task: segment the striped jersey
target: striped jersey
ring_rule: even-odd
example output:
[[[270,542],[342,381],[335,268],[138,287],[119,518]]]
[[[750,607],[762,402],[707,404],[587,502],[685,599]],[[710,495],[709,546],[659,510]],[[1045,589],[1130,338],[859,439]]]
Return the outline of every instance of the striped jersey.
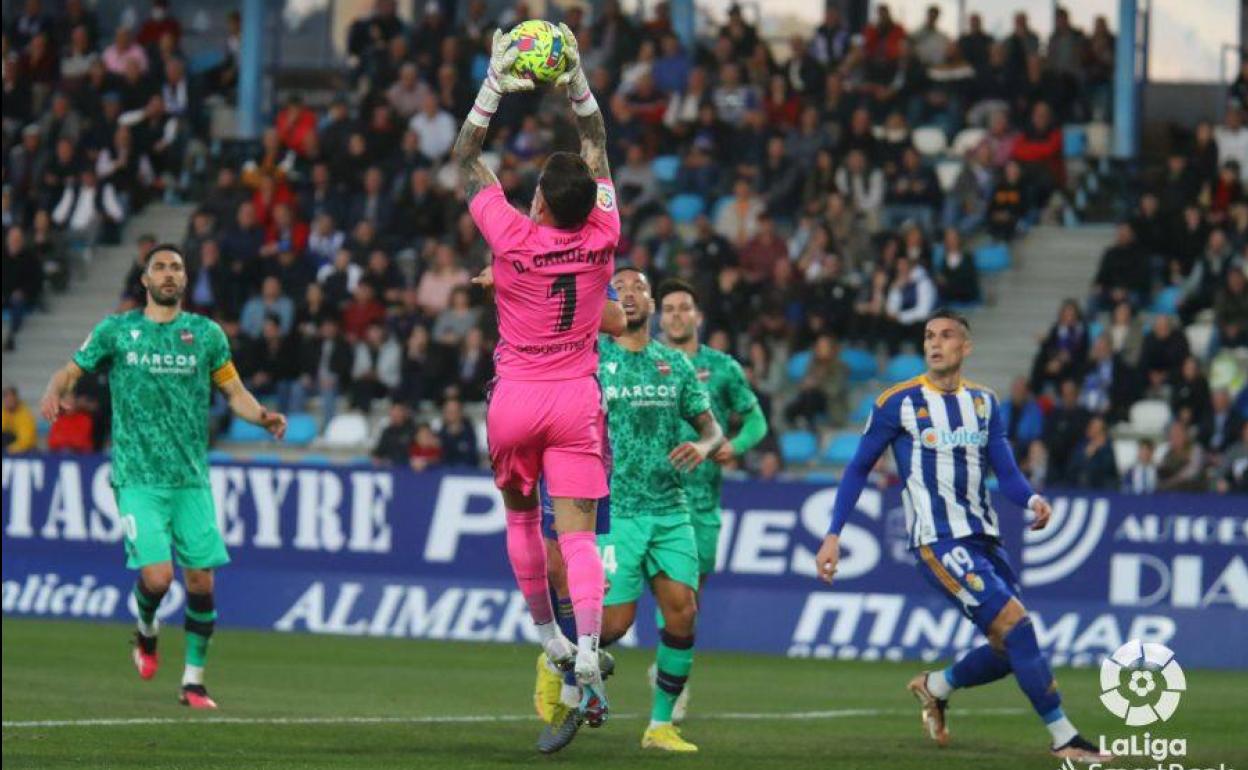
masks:
[[[1000,477],[1018,475],[1007,440],[997,398],[990,389],[964,380],[954,392],[940,390],[924,375],[888,388],[877,400],[867,424],[859,453],[867,453],[871,466],[884,450],[891,446],[901,480],[911,549],[944,540],[980,535],[999,537],[998,515],[993,509],[987,486],[988,470],[995,469]]]

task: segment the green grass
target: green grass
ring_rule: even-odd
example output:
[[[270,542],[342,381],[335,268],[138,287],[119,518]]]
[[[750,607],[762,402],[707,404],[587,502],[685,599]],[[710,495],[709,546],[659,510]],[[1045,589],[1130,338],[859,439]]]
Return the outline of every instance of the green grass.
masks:
[[[163,643],[164,665],[154,682],[139,681],[128,661],[127,629],[119,625],[4,619],[3,623],[3,761],[5,768],[173,768],[509,768],[535,766],[614,768],[832,768],[879,769],[994,768],[1054,770],[1059,764],[1044,753],[1047,735],[1011,681],[958,694],[951,718],[954,746],[939,752],[919,734],[916,706],[903,689],[916,664],[831,662],[723,654],[699,654],[694,668],[692,713],[684,733],[702,749],[694,756],[652,755],[637,746],[650,702],[644,674],[652,655],[643,651],[619,653],[619,675],[608,683],[615,715],[602,730],[583,730],[574,745],[549,759],[532,750],[539,726],[530,705],[534,647],[284,635],[227,629],[214,640],[208,682],[222,709],[214,714],[190,713],[175,704],[182,650],[181,631],[171,628]],[[1189,670],[1189,689],[1175,717],[1153,733],[1189,739],[1187,766],[1248,768],[1248,741],[1244,740],[1248,674]],[[1068,712],[1087,736],[1128,734],[1100,705],[1094,670],[1059,670]],[[312,724],[207,723],[205,717],[238,719],[384,717],[460,717],[513,716],[513,721],[488,722]],[[178,724],[28,727],[11,724],[24,721],[169,718]],[[787,712],[870,709],[871,715],[791,718]],[[1157,764],[1140,758],[1116,766],[1139,767]],[[733,718],[733,713],[765,714],[765,718]]]

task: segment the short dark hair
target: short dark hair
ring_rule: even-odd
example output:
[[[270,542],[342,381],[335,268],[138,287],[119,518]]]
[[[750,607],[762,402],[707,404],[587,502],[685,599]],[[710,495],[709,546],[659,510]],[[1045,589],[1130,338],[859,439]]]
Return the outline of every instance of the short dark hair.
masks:
[[[960,313],[950,308],[942,307],[933,312],[928,319],[929,322],[938,319],[946,319],[954,321],[961,325],[969,335],[971,327],[966,317]]]
[[[585,222],[594,207],[597,196],[597,185],[586,162],[578,155],[566,152],[555,152],[550,155],[539,178],[539,188],[557,226],[564,228],[578,227]]]
[[[150,265],[152,256],[159,252],[169,252],[175,254],[182,262],[184,266],[186,263],[186,258],[179,247],[170,243],[159,243],[148,249],[144,257],[144,265]],[[155,238],[150,239],[155,241]]]
[[[670,278],[663,281],[658,288],[656,300],[661,304],[667,295],[678,293],[685,293],[689,294],[696,309],[700,307],[699,299],[696,291],[690,283],[682,279],[676,278]]]

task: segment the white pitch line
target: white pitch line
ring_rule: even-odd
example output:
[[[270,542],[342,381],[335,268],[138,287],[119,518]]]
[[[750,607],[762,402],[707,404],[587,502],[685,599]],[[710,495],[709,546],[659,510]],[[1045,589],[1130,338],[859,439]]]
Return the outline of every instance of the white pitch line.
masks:
[[[3,729],[39,729],[73,727],[106,727],[213,724],[234,725],[312,725],[397,724],[458,724],[528,722],[537,720],[534,714],[511,714],[505,715],[335,717],[270,717],[132,718],[57,720],[2,721]],[[904,715],[912,714],[912,709],[841,709],[819,711],[697,714],[696,719],[701,721],[811,720]],[[958,710],[961,715],[1011,715],[1025,713],[1023,708]],[[614,714],[610,717],[617,719],[637,719],[643,715],[628,713]]]

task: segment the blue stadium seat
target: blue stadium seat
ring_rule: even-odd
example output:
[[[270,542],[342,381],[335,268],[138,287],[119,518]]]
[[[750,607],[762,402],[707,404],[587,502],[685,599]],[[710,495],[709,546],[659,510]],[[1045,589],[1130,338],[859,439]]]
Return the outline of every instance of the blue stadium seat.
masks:
[[[690,223],[705,211],[705,202],[701,196],[692,194],[682,194],[674,197],[668,203],[668,213],[677,224]]]
[[[933,244],[931,250],[932,266],[937,272],[943,268],[945,257],[945,248],[943,243]]]
[[[651,166],[654,174],[656,178],[660,183],[669,184],[676,180],[680,166],[680,158],[675,155],[661,155],[653,159]]]
[[[808,350],[795,353],[791,355],[787,363],[786,369],[789,380],[793,382],[797,382],[803,379],[808,371],[812,357],[812,352]]]
[[[278,465],[283,464],[283,460],[279,455],[272,453],[261,453],[252,455],[248,458],[250,462],[257,464],[274,465]]]
[[[724,208],[730,204],[732,200],[732,195],[726,195],[719,198],[712,206],[710,216],[713,221],[717,219]]]
[[[845,347],[841,350],[840,359],[850,369],[850,382],[864,382],[875,378],[878,372],[878,366],[874,355],[870,352],[862,349]]]
[[[270,435],[266,429],[235,417],[231,422],[226,437],[229,441],[242,443],[253,442],[262,442],[270,439]]]
[[[851,422],[855,424],[865,422],[870,415],[874,407],[875,397],[869,393],[863,395],[859,400],[852,413],[850,418]]]
[[[982,273],[998,273],[1009,269],[1011,264],[1009,248],[1007,244],[994,242],[977,248],[974,252],[974,257],[977,269]]]
[[[986,488],[990,491],[994,492],[999,490],[999,481],[995,475],[991,475],[986,479],[985,484]]]
[[[781,434],[779,441],[782,459],[787,463],[794,464],[805,464],[814,459],[818,451],[818,441],[815,435],[808,431],[789,431]]]
[[[228,463],[234,462],[235,458],[231,453],[221,450],[214,450],[207,452],[207,457],[209,464]]]
[[[1105,327],[1103,322],[1095,320],[1088,322],[1088,337],[1090,341],[1094,341],[1100,337],[1104,333]]]
[[[1062,127],[1063,141],[1063,154],[1066,159],[1082,158],[1086,155],[1088,139],[1086,127],[1081,124],[1067,124]]]
[[[36,420],[37,436],[40,438],[46,438],[50,431],[51,424],[40,415]]]
[[[188,75],[199,75],[221,64],[224,60],[224,52],[220,49],[214,48],[192,54],[188,57],[187,68]]]
[[[901,382],[923,374],[926,367],[922,357],[915,354],[901,354],[892,358],[885,367],[884,380],[893,383]]]
[[[311,443],[318,435],[318,427],[315,419],[312,415],[304,413],[295,413],[288,416],[288,423],[285,441],[294,446],[305,446]]]
[[[1159,314],[1173,315],[1177,313],[1181,290],[1179,287],[1166,287],[1158,292],[1154,298],[1151,308],[1151,312]]]
[[[809,483],[833,485],[839,483],[839,476],[833,472],[825,471],[814,471],[804,475],[803,480]]]
[[[822,461],[836,465],[848,465],[857,450],[861,437],[859,433],[842,433],[834,436],[824,451]]]
[[[327,455],[319,454],[305,454],[300,460],[301,463],[309,465],[327,466],[332,464],[332,460]]]

